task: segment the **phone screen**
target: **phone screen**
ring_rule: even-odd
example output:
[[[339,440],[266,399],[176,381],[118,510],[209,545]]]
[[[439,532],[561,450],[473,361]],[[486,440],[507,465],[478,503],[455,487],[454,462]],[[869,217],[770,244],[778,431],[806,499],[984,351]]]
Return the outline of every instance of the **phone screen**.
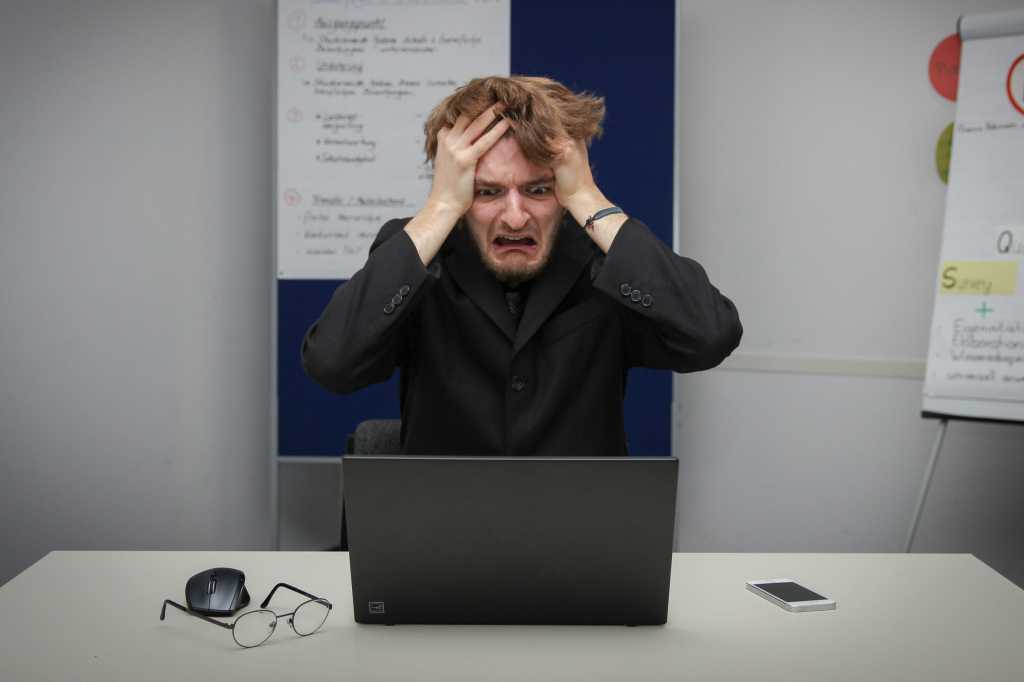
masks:
[[[783,582],[779,583],[760,583],[754,586],[786,602],[797,602],[806,601],[825,600],[826,598],[794,582]]]

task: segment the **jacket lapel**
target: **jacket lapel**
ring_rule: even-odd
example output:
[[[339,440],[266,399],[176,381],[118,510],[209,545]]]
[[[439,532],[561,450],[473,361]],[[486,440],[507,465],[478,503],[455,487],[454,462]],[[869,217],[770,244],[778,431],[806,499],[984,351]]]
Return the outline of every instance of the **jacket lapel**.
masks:
[[[517,353],[533,337],[570,291],[590,259],[592,252],[585,243],[590,241],[579,226],[566,213],[567,217],[558,228],[560,231],[551,258],[543,271],[533,282],[527,299],[526,306],[515,337],[513,353]]]
[[[451,255],[447,262],[448,269],[457,284],[469,299],[483,311],[505,335],[511,341],[515,339],[515,327],[507,308],[502,288],[498,281],[485,267],[476,248],[470,241],[466,226],[461,221],[454,229],[450,237],[451,247]]]

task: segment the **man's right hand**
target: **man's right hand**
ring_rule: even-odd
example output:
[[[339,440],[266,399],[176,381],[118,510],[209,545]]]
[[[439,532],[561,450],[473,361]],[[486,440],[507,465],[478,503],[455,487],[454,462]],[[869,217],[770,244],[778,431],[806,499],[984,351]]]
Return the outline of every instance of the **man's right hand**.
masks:
[[[502,117],[488,132],[483,132],[501,114],[501,104],[494,104],[470,122],[466,114],[460,115],[452,128],[444,127],[438,133],[438,143],[434,166],[433,184],[428,200],[462,214],[469,210],[474,196],[474,180],[477,161],[497,142],[509,127],[509,121]]]
[[[463,113],[451,128],[442,128],[438,134],[438,146],[434,164],[434,177],[431,192],[423,209],[404,228],[415,245],[422,262],[426,265],[434,258],[455,224],[471,207],[474,196],[475,173],[477,162],[507,131],[511,123],[503,117],[488,130],[488,126],[500,115],[502,105],[497,102],[471,121]]]

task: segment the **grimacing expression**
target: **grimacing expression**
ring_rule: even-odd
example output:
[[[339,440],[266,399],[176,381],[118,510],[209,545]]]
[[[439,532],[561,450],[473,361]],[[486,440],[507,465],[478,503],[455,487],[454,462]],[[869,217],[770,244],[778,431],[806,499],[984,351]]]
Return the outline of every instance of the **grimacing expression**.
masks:
[[[533,164],[527,160],[514,136],[505,136],[478,160],[476,170],[473,203],[464,217],[469,230],[485,265],[499,281],[514,286],[538,275],[549,260],[564,210],[556,199],[554,189],[555,178],[553,169]]]

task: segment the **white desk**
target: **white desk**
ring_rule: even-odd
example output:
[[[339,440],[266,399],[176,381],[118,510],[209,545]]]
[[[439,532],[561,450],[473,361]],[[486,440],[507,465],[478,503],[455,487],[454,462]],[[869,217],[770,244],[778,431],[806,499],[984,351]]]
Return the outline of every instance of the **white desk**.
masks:
[[[445,682],[495,680],[721,680],[990,681],[1024,681],[1024,592],[970,555],[677,554],[674,558],[668,625],[655,627],[477,626],[361,626],[353,623],[347,553],[206,552],[53,552],[0,588],[0,681],[15,682],[70,680],[325,680],[441,680]],[[334,609],[320,633],[299,639],[282,619],[273,637],[258,649],[242,650],[232,640],[231,633],[169,608],[165,622],[157,618],[164,598],[184,602],[184,583],[193,573],[217,565],[245,570],[254,608],[280,580],[333,601]],[[837,600],[836,611],[792,614],[745,590],[746,579],[789,575]],[[270,606],[282,614],[302,598],[279,590]]]

